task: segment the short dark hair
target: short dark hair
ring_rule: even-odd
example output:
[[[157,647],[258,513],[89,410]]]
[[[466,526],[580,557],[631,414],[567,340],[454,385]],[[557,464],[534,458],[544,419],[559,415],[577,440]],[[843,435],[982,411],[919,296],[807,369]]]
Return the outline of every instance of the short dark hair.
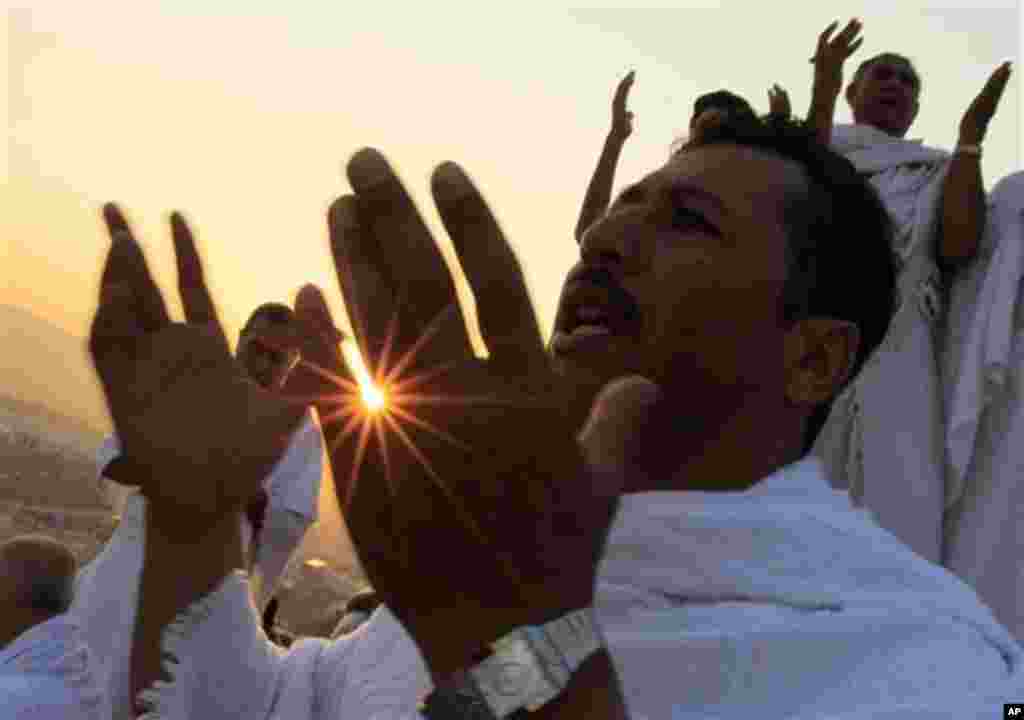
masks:
[[[850,85],[855,86],[861,79],[866,71],[875,63],[881,61],[890,61],[894,60],[908,66],[914,79],[915,87],[920,94],[922,85],[920,76],[913,62],[907,57],[897,53],[891,52],[883,52],[865,60],[859,65],[851,80]]]
[[[272,302],[263,304],[253,311],[242,330],[243,334],[252,328],[257,320],[264,319],[273,324],[281,325],[285,325],[291,322],[294,318],[294,314],[291,308],[281,303]]]
[[[725,110],[731,114],[735,113],[752,116],[755,114],[751,105],[744,98],[723,89],[702,95],[694,102],[693,118],[700,116],[705,110],[714,109]]]
[[[14,567],[8,569],[17,585],[15,592],[16,602],[22,607],[48,618],[67,612],[73,602],[78,562],[71,550],[63,543],[47,536],[30,534],[16,537],[0,545],[0,556]]]
[[[800,165],[808,182],[799,192],[788,191],[782,218],[788,233],[788,273],[782,299],[782,318],[790,325],[809,316],[830,317],[851,322],[859,328],[860,343],[852,370],[843,387],[852,381],[886,336],[897,302],[897,261],[892,246],[894,224],[877,192],[849,161],[818,141],[815,131],[799,120],[770,117],[764,120],[730,117],[682,148],[728,142],[773,153]],[[815,409],[809,421],[804,438],[804,453],[810,450],[829,414],[833,399]]]

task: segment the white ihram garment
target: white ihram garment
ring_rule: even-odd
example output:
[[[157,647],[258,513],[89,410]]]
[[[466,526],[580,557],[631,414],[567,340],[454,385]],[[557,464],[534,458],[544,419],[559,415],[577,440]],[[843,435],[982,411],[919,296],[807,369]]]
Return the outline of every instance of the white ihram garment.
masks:
[[[80,571],[76,580],[76,595],[73,608],[88,644],[109,668],[109,682],[115,720],[128,720],[133,717],[130,693],[130,651],[138,600],[138,585],[144,560],[146,500],[135,490],[127,495],[115,533],[97,557]],[[265,582],[250,602],[258,602],[261,613],[275,589],[288,561],[315,517],[321,475],[327,466],[321,432],[315,415],[311,411],[304,424],[293,436],[288,449],[267,479],[269,533],[264,532],[257,556],[256,566]],[[100,474],[120,452],[116,436],[109,436],[97,454]],[[243,534],[251,536],[249,523],[242,520]]]
[[[848,489],[855,503],[868,508],[879,522],[923,557],[941,563],[945,482],[944,419],[940,356],[943,343],[945,293],[935,259],[937,211],[949,160],[947,153],[922,146],[919,141],[897,140],[870,126],[837,126],[834,130],[832,147],[849,159],[861,173],[868,175],[897,225],[896,250],[902,267],[898,280],[900,303],[886,338],[836,403],[814,449],[825,463],[830,480],[836,488]],[[858,238],[841,237],[836,241],[856,243]]]
[[[1024,653],[969,587],[942,568],[922,559],[852,506],[846,493],[829,488],[818,460],[810,458],[781,469],[744,492],[652,492],[623,496],[600,568],[596,600],[596,617],[622,684],[631,718],[758,718],[778,720],[930,717],[961,720],[993,717],[1005,702],[1024,696]],[[353,720],[418,717],[415,707],[431,683],[415,644],[384,606],[363,626],[337,641],[304,639],[285,653],[268,642],[251,607],[245,576],[235,573],[181,614],[163,633],[170,682],[159,681],[141,693],[150,718],[244,717],[251,720]]]

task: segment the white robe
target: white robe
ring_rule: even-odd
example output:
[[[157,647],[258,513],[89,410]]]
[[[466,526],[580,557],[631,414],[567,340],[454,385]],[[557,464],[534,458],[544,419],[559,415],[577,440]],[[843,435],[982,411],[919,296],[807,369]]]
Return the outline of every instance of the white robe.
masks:
[[[899,285],[905,300],[916,294],[918,301],[903,304],[882,347],[838,401],[814,450],[825,460],[835,487],[848,487],[855,501],[869,508],[883,525],[926,558],[942,564],[969,582],[1019,640],[1024,640],[1024,452],[1024,384],[1024,349],[1018,342],[1024,322],[1019,296],[1024,270],[1024,174],[1018,173],[1001,180],[989,194],[985,228],[976,260],[956,274],[949,289],[939,287],[932,261],[942,186],[949,163],[946,153],[921,146],[919,141],[901,141],[868,126],[836,126],[832,146],[849,158],[860,171],[875,173],[871,180],[904,233],[901,250],[906,261]],[[924,312],[933,303],[937,311]]]
[[[849,159],[861,173],[869,175],[897,226],[896,248],[901,267],[898,283],[900,303],[886,338],[843,394],[835,401],[832,412],[815,445],[815,452],[823,459],[834,487],[848,489],[856,504],[869,508],[879,522],[922,556],[937,563],[942,561],[942,526],[945,490],[944,411],[941,370],[946,293],[935,260],[936,213],[949,163],[949,154],[922,146],[919,141],[897,140],[870,126],[839,126],[833,130],[833,148]],[[840,238],[845,242],[855,242],[856,238]]]
[[[96,558],[81,570],[76,578],[76,595],[71,611],[78,619],[87,643],[109,668],[109,684],[115,720],[128,720],[133,717],[130,693],[130,652],[138,599],[138,586],[144,559],[146,500],[135,490],[128,492],[115,533]],[[316,500],[322,475],[327,465],[321,431],[315,415],[311,412],[302,428],[296,432],[285,454],[268,477],[268,515],[283,514],[304,520],[304,524],[293,531],[268,533],[261,544],[256,563],[266,581],[253,597],[262,610],[276,587],[290,557],[298,547],[306,528],[316,516]],[[101,472],[120,452],[115,436],[110,436],[98,453],[98,465]]]
[[[974,586],[1004,624],[1024,643],[1024,418],[1024,310],[1020,297],[1024,265],[1024,173],[1017,173],[1001,180],[992,190],[980,257],[953,286],[948,350],[947,385],[950,408],[950,429],[947,441],[950,462],[943,563]]]
[[[613,525],[599,574],[595,613],[621,681],[631,718],[759,718],[780,720],[926,717],[962,720],[993,717],[1002,704],[1024,696],[1024,653],[968,586],[940,567],[921,559],[851,504],[846,493],[829,488],[817,459],[809,458],[784,468],[745,492],[654,492],[624,496]],[[163,634],[170,682],[158,682],[141,693],[149,718],[235,717],[310,720],[418,717],[414,708],[430,687],[429,676],[413,641],[384,606],[353,634],[335,641],[303,640],[285,654],[267,643],[247,597],[247,581],[236,572],[179,616]]]
[[[84,643],[77,623],[67,615],[60,615],[27,630],[0,650],[0,716],[8,720],[111,720],[111,711],[103,665]]]

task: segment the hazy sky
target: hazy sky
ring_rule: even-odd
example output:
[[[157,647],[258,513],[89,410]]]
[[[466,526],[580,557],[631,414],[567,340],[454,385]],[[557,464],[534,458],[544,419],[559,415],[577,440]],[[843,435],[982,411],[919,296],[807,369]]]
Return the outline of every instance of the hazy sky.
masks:
[[[996,65],[1019,56],[1020,18],[1014,2],[962,3],[869,1],[675,3],[685,9],[518,9],[497,14],[485,2],[468,11],[435,4],[390,10],[384,4],[228,2],[39,2],[8,15],[7,109],[11,133],[5,152],[7,179],[3,208],[8,257],[3,262],[0,303],[23,305],[77,334],[86,333],[107,240],[97,218],[102,201],[118,200],[136,223],[160,284],[174,290],[173,257],[165,219],[170,209],[182,209],[193,223],[228,330],[234,335],[252,309],[264,301],[291,301],[298,286],[312,280],[326,289],[341,317],[336,283],[327,250],[324,212],[334,196],[348,190],[343,163],[366,144],[381,148],[400,172],[432,227],[442,235],[427,185],[431,168],[448,158],[462,163],[479,183],[520,255],[545,332],[550,328],[562,277],[578,256],[572,233],[583,194],[610,123],[610,97],[619,78],[632,67],[638,73],[630,102],[637,123],[618,170],[616,190],[664,162],[671,142],[685,131],[695,97],[726,86],[766,111],[768,86],[777,81],[789,90],[796,112],[803,116],[809,100],[810,58],[819,32],[834,19],[862,18],[866,42],[850,62],[847,78],[861,59],[886,49],[913,57],[924,78],[922,109],[910,135],[948,149],[955,141],[960,117]],[[1015,73],[987,137],[983,168],[987,186],[1019,168],[1020,97]],[[850,121],[844,104],[837,120]]]

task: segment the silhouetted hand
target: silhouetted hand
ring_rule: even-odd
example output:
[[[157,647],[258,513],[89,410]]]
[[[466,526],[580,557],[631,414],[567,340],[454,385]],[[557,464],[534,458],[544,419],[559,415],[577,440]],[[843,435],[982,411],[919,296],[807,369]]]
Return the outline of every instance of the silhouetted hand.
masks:
[[[481,648],[519,625],[540,623],[592,603],[596,569],[624,479],[618,462],[630,432],[657,393],[651,382],[635,378],[611,386],[596,404],[583,449],[577,439],[593,398],[553,374],[518,262],[487,205],[461,169],[451,163],[440,166],[431,180],[435,202],[475,296],[488,359],[475,358],[449,270],[407,192],[378,151],[362,150],[348,164],[348,176],[355,193],[337,199],[330,215],[332,248],[360,345],[388,392],[388,409],[357,429],[331,454],[336,476],[355,466],[344,513],[361,561],[375,590],[416,640],[435,677],[467,665]]]
[[[769,112],[772,116],[783,119],[787,119],[791,117],[791,104],[788,94],[784,88],[777,84],[768,90],[769,102]]]
[[[830,38],[838,25],[838,21],[831,23],[819,36],[815,55],[809,61],[815,65],[814,82],[818,91],[830,96],[837,96],[842,90],[844,62],[862,45],[863,37],[857,37],[863,26],[858,19],[853,19],[847,25],[835,38]]]
[[[149,501],[151,515],[166,535],[195,536],[228,514],[237,513],[260,490],[262,482],[284,451],[303,414],[303,406],[282,400],[248,379],[233,359],[204,280],[193,237],[181,215],[173,214],[171,223],[178,268],[179,288],[187,323],[171,322],[161,295],[150,274],[142,252],[121,212],[113,204],[104,207],[104,216],[112,241],[100,283],[100,301],[92,324],[89,347],[123,451],[140,473],[136,478]]]
[[[987,132],[988,126],[994,116],[1011,74],[1012,70],[1012,62],[1005,62],[996,69],[989,78],[979,95],[974,99],[961,120],[959,132],[959,144],[978,144],[982,143]]]
[[[613,97],[612,110],[612,120],[611,135],[622,143],[632,134],[634,113],[628,111],[627,105],[629,92],[635,79],[635,71],[630,71],[620,82]]]

